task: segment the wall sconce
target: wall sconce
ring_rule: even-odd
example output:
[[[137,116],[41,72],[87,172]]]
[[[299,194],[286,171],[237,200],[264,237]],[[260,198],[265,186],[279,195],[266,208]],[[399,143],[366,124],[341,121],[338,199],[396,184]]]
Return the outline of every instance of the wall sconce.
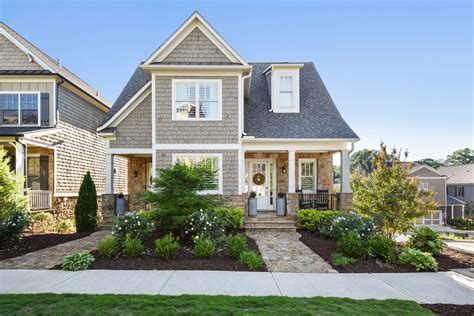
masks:
[[[133,172],[133,177],[136,178],[137,178],[139,173],[137,169],[136,168]]]
[[[281,172],[284,174],[286,174],[286,167],[284,166],[281,168]]]
[[[115,173],[116,175],[117,171],[114,167],[113,172],[114,175]]]

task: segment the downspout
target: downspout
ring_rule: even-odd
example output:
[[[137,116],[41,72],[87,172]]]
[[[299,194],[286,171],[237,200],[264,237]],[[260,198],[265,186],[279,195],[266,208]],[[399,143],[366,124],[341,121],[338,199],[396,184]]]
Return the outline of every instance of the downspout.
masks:
[[[245,114],[244,108],[245,100],[245,86],[244,84],[246,79],[248,79],[250,80],[252,73],[252,71],[250,71],[248,75],[242,77],[242,94],[243,92],[242,101],[242,134],[240,137],[246,136],[247,135],[244,130],[245,126],[244,120]],[[250,89],[250,84],[249,87]]]

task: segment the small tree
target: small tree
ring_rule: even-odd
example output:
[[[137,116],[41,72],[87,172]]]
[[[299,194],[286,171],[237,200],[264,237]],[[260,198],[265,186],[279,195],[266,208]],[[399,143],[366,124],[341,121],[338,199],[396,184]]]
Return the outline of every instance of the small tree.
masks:
[[[173,167],[159,170],[159,177],[154,180],[154,184],[155,192],[145,192],[142,198],[144,202],[152,204],[156,211],[161,226],[173,229],[182,229],[189,215],[196,211],[202,209],[206,210],[217,205],[211,195],[199,195],[198,192],[209,188],[207,179],[215,174],[207,168],[202,166],[188,166],[184,164],[176,163]]]
[[[0,220],[3,220],[10,216],[14,211],[26,211],[28,207],[28,197],[24,193],[23,185],[24,179],[17,179],[15,172],[10,170],[10,157],[8,157],[6,151],[0,146]]]
[[[419,180],[416,178],[408,179],[410,166],[400,161],[401,152],[394,150],[388,154],[385,145],[381,142],[380,151],[372,158],[373,171],[366,175],[361,172],[356,172],[352,179],[352,186],[354,194],[353,206],[355,211],[363,215],[371,217],[380,221],[380,228],[383,232],[392,237],[396,234],[406,232],[412,228],[415,220],[420,217],[426,215],[428,211],[437,209],[439,205],[433,198],[435,192],[419,190]]]
[[[75,216],[76,228],[77,232],[85,232],[94,231],[97,227],[98,220],[97,219],[97,196],[96,187],[91,176],[89,170],[84,177],[80,187],[79,194],[75,208]]]

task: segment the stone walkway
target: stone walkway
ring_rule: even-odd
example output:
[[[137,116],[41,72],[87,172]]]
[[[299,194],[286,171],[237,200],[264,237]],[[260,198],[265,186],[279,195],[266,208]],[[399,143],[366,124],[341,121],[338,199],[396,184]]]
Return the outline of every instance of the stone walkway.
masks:
[[[299,240],[301,236],[298,232],[285,232],[263,231],[256,231],[246,232],[247,235],[255,240],[266,264],[268,271],[273,272],[294,272],[317,273],[338,273],[330,265]]]
[[[0,269],[49,269],[61,263],[63,258],[68,254],[87,251],[88,252],[96,248],[98,241],[111,232],[107,231],[98,231],[86,237],[43,249],[23,255],[23,256],[7,259],[0,262]]]

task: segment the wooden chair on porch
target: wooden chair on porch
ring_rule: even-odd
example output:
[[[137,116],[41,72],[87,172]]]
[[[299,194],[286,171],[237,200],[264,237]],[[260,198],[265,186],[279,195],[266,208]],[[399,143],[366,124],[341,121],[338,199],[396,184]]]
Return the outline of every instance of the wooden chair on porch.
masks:
[[[315,202],[315,208],[317,209],[321,209],[325,210],[329,209],[329,191],[327,190],[317,190],[317,192]]]
[[[297,192],[299,195],[299,209],[305,209],[312,208],[313,206],[313,204],[311,200],[309,200],[305,199],[305,195],[303,194],[303,190],[296,190],[296,194]]]

